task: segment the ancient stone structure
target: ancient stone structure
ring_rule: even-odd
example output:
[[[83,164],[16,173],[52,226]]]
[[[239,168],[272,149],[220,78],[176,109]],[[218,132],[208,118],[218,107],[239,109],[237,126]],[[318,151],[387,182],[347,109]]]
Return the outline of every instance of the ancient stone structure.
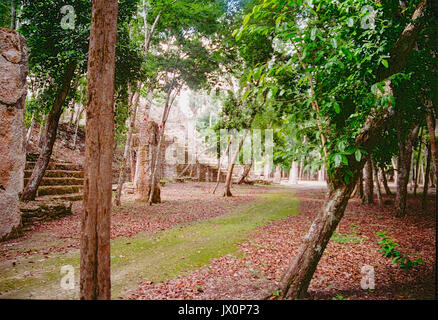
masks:
[[[28,226],[33,224],[39,222],[57,219],[67,216],[72,214],[72,201],[56,200],[51,200],[49,201],[33,201],[25,203],[20,203],[20,209],[22,213],[22,222],[23,226]]]
[[[27,84],[26,79],[28,72],[28,58],[26,44],[26,40],[16,32],[8,29],[0,28],[0,241],[19,235],[21,224],[21,214],[19,208],[19,194],[23,188],[23,179],[25,163],[25,148],[24,144],[25,138],[24,111],[24,105],[27,92]]]

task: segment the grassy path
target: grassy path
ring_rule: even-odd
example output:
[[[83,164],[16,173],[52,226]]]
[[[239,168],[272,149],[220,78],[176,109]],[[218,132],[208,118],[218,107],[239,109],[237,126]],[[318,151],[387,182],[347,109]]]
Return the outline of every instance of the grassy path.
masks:
[[[141,233],[129,238],[117,238],[112,241],[111,257],[112,269],[112,295],[114,299],[126,295],[131,289],[135,289],[139,281],[163,281],[208,264],[210,259],[229,254],[236,254],[239,243],[248,238],[253,229],[274,220],[297,214],[298,210],[298,201],[293,196],[290,190],[275,188],[272,193],[263,194],[256,200],[250,203],[236,207],[231,214],[203,221],[180,225],[171,229],[154,234]],[[66,254],[52,254],[47,258],[38,255],[22,258],[16,266],[12,266],[11,260],[0,263],[0,298],[71,299],[79,298],[79,250],[73,250]],[[62,278],[61,267],[67,265],[74,266],[75,289],[69,290],[62,289],[60,283]]]

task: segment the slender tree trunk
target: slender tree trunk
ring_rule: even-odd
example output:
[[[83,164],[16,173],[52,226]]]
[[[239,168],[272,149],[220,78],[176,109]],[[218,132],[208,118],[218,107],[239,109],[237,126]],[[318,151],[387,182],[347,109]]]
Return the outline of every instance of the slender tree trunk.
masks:
[[[396,213],[396,217],[401,217],[405,216],[406,212],[406,202],[407,198],[409,177],[411,166],[411,162],[413,147],[414,142],[417,137],[419,129],[419,125],[415,125],[411,130],[408,136],[405,141],[400,141],[399,144],[399,157],[398,155],[399,170],[397,187],[397,191],[395,203]]]
[[[165,107],[163,111],[162,120],[160,126],[159,134],[158,145],[155,157],[157,158],[152,162],[153,166],[151,172],[151,192],[149,196],[149,205],[153,205],[151,204],[154,203],[154,194],[156,188],[159,181],[157,178],[158,167],[160,159],[161,152],[163,140],[165,139],[165,126],[174,100],[178,94],[181,86],[177,91],[173,100],[171,102],[171,89],[169,89],[167,96]]]
[[[41,148],[42,148],[44,140],[44,133],[46,125],[47,115],[43,114],[42,117],[39,128],[38,143],[38,147]]]
[[[26,136],[25,140],[26,138],[25,145],[27,146],[29,144],[31,137],[35,122],[35,115],[33,112],[31,119],[30,128],[29,126]]]
[[[240,178],[239,179],[238,184],[243,184],[245,181],[251,169],[253,163],[253,159],[251,159],[250,163],[245,165],[244,168],[243,172]]]
[[[74,135],[72,148],[76,148],[77,139],[79,127],[79,125],[81,117],[82,114],[85,109],[86,108],[82,107],[76,119],[75,128],[75,133]]]
[[[367,161],[364,168],[364,196],[363,200],[364,204],[370,204],[374,203],[373,194],[374,193],[373,186],[373,170],[371,157],[372,156],[368,155],[367,156],[366,155]]]
[[[52,154],[53,147],[56,139],[58,126],[60,117],[63,111],[63,106],[71,86],[71,82],[76,68],[76,62],[71,62],[66,68],[63,83],[58,93],[54,103],[47,117],[45,129],[43,137],[43,144],[37,161],[34,168],[31,176],[21,196],[21,200],[26,201],[34,200],[36,196],[38,188],[44,175]]]
[[[383,168],[380,168],[380,178],[384,187],[386,195],[388,196],[392,195],[392,193],[388,185],[388,184],[385,171]]]
[[[397,187],[398,179],[398,169],[397,158],[395,161],[394,158],[395,157],[391,158],[391,160],[393,168],[393,173],[394,171],[393,178],[394,182]]]
[[[220,181],[221,172],[222,160],[220,153],[219,155],[218,164],[218,168],[216,184],[212,192],[214,195],[219,185]],[[229,139],[225,153],[226,154],[228,155],[230,147],[232,142],[231,139]]]
[[[225,183],[223,196],[228,197],[232,196],[231,189],[232,175],[235,165],[235,163],[239,154],[247,134],[247,130],[245,130],[239,143],[236,151],[229,166]]]
[[[383,207],[383,203],[381,189],[379,180],[378,175],[378,168],[375,162],[371,159],[373,175],[376,186],[377,195],[378,203],[380,207]]]
[[[429,178],[431,163],[431,148],[430,143],[428,143],[426,149],[426,165],[424,181],[423,187],[422,204],[422,209],[425,210],[427,209],[427,198],[429,183]]]
[[[147,126],[150,110],[152,105],[153,93],[153,88],[149,88],[147,101],[145,105],[143,111],[140,106],[139,103],[140,94],[135,97],[135,103],[140,109],[139,114],[140,112],[140,125],[145,131]],[[133,176],[134,187],[137,188],[139,177],[139,170],[142,170],[140,163],[140,151],[142,140],[142,133],[140,128],[139,137],[139,145],[137,149],[135,160],[135,165],[133,159],[134,148],[131,147],[131,179]],[[141,84],[139,87],[139,93],[141,88]],[[147,133],[144,132],[143,135]]]
[[[417,192],[418,182],[419,172],[419,168],[421,152],[422,142],[423,128],[421,128],[420,131],[419,139],[418,144],[418,151],[416,164],[414,178],[413,176],[414,188],[414,194],[416,197]]]
[[[123,187],[126,177],[126,166],[130,152],[132,136],[135,124],[136,115],[137,111],[137,106],[132,104],[132,98],[131,100],[130,107],[132,112],[129,123],[129,127],[126,140],[124,149],[124,153],[120,169],[118,182],[118,186],[116,192],[115,203],[116,207],[121,205],[121,195]]]
[[[435,113],[432,102],[429,98],[426,103],[426,119],[429,136],[430,140],[431,150],[432,159],[434,164],[435,170],[436,172],[438,169],[438,153],[435,134],[436,118]]]
[[[117,34],[118,0],[95,0],[92,4],[92,15],[89,48],[88,69],[86,147],[83,212],[81,229],[80,274],[80,298],[88,300],[111,298],[110,260],[110,225],[112,190],[112,170],[114,131],[114,117],[113,113],[114,101],[115,49]]]
[[[15,0],[11,0],[11,19],[10,28],[11,30],[15,30],[16,22],[16,13]]]

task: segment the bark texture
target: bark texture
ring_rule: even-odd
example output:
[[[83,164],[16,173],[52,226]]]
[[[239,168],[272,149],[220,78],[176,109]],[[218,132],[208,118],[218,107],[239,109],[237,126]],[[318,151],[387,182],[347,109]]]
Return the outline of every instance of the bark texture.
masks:
[[[21,222],[21,213],[19,209],[19,194],[23,188],[23,184],[25,161],[25,142],[24,107],[27,91],[28,58],[26,42],[25,38],[14,31],[6,29],[0,28],[0,241],[15,237],[20,234]]]
[[[419,125],[414,125],[410,132],[405,141],[399,141],[398,167],[398,175],[397,190],[395,202],[396,214],[397,217],[401,217],[405,216],[407,192],[409,177],[411,166],[411,162],[413,147],[415,141],[418,135],[419,129]]]
[[[83,213],[81,229],[80,294],[80,299],[111,299],[110,263],[110,223],[112,192],[112,170],[114,131],[114,117],[113,112],[114,100],[115,49],[117,33],[118,0],[94,0],[92,7],[92,16],[89,48],[88,71],[86,142]]]
[[[364,194],[363,203],[366,204],[370,204],[374,203],[373,195],[374,191],[373,184],[373,168],[371,158],[369,154],[367,157],[367,161],[364,168]]]

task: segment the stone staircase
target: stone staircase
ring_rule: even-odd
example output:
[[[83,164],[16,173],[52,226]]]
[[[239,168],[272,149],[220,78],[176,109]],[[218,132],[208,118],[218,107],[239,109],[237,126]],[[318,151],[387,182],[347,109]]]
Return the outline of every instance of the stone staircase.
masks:
[[[81,165],[65,162],[54,162],[50,162],[37,192],[37,200],[57,200],[78,201],[83,199],[83,187],[84,175],[83,168]],[[24,184],[26,185],[31,175],[36,162],[37,155],[33,154],[28,155],[24,175]]]

